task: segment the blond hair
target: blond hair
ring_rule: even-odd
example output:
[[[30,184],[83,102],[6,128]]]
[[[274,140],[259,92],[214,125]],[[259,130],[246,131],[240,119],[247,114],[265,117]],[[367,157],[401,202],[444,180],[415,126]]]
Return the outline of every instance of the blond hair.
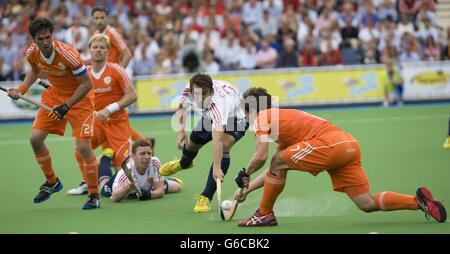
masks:
[[[93,36],[89,39],[88,46],[90,49],[92,42],[100,40],[104,42],[109,50],[109,40],[108,36],[107,36],[103,34],[97,34]]]

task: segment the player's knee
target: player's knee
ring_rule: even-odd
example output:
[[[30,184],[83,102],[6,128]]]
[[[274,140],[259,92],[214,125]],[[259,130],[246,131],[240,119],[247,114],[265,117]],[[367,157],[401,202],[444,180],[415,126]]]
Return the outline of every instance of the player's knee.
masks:
[[[367,202],[363,203],[358,203],[356,204],[361,211],[368,213],[373,212],[378,210],[375,204],[371,204],[370,202]]]
[[[177,183],[176,185],[175,183],[172,187],[171,185],[172,189],[171,187],[171,192],[176,193],[176,192],[180,192],[181,190],[181,185]]]

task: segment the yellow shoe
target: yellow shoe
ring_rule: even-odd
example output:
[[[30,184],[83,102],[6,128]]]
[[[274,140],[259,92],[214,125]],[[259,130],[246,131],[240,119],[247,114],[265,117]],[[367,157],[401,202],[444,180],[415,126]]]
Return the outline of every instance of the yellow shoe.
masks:
[[[102,150],[102,156],[106,156],[110,158],[112,158],[114,154],[114,153],[113,149],[109,148],[104,148],[106,149]]]
[[[449,149],[450,147],[450,137],[447,137],[446,141],[444,142],[443,147],[445,149]]]
[[[195,194],[194,199],[197,199],[197,202],[194,208],[194,212],[199,213],[205,213],[210,211],[211,209],[211,204],[209,198],[205,196],[201,195],[196,195]]]
[[[184,184],[183,180],[180,179],[175,177],[168,177],[167,180],[172,180],[178,182],[182,188],[184,185]]]
[[[180,160],[174,160],[172,161],[166,162],[166,163],[162,165],[159,171],[162,176],[169,176],[174,174],[180,170],[184,170],[183,169],[180,164]],[[193,167],[194,163],[191,163],[191,165],[184,169],[188,169]]]

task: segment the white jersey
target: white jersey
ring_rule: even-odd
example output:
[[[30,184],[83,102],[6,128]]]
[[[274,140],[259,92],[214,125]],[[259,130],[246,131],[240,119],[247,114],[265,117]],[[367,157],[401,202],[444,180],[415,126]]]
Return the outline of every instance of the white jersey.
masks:
[[[152,157],[151,162],[145,173],[142,175],[137,172],[134,165],[133,159],[128,162],[128,166],[131,170],[131,175],[137,180],[136,185],[140,188],[142,192],[147,191],[147,192],[152,190],[156,182],[160,182],[163,183],[164,179],[160,174],[159,171],[161,164],[160,160],[156,157]],[[122,169],[117,173],[117,174],[112,187],[112,193],[118,187],[122,187],[127,186],[130,182]],[[136,190],[131,190],[126,194],[124,198],[130,197],[134,197],[136,194]]]
[[[222,126],[227,125],[228,120],[236,118],[238,122],[245,120],[245,113],[242,104],[243,99],[241,94],[239,90],[234,86],[227,81],[217,80],[213,80],[213,86],[214,92],[211,98],[210,104],[207,109],[202,110],[204,116],[206,116],[212,120],[213,127]],[[187,108],[191,106],[196,107],[188,84],[183,93],[183,95],[179,101],[183,108]]]

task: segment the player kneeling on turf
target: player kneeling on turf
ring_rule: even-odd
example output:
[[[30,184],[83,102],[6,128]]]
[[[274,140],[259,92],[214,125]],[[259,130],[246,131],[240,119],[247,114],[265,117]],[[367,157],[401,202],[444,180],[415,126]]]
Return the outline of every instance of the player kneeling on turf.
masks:
[[[112,186],[112,194],[111,199],[115,202],[119,202],[125,198],[130,198],[137,197],[140,201],[145,200],[159,198],[163,197],[165,193],[172,193],[181,191],[183,184],[181,180],[175,178],[167,179],[167,180],[159,174],[160,161],[156,157],[152,157],[153,154],[151,144],[145,140],[135,141],[132,147],[132,155],[126,166],[130,169],[131,177],[132,175],[134,184],[128,179],[123,169],[118,172],[116,177]],[[137,193],[141,191],[141,195]]]

